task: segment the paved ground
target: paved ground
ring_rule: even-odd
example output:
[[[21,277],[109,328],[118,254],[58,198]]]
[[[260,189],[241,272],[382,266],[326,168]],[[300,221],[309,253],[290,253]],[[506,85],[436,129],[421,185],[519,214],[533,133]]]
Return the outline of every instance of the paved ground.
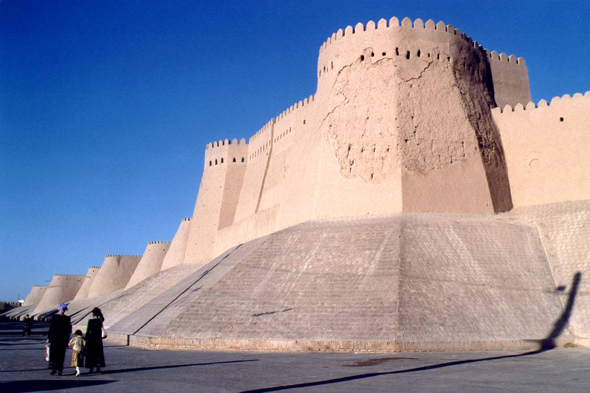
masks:
[[[73,378],[73,368],[65,369],[65,377],[50,376],[44,357],[44,338],[38,335],[26,340],[20,336],[21,323],[0,323],[0,392],[66,391],[79,392],[259,392],[290,391],[313,392],[586,392],[590,391],[590,350],[579,348],[564,349],[541,352],[493,352],[378,354],[286,353],[169,351],[149,351],[126,347],[109,345],[105,349],[107,365],[102,374],[85,375]],[[68,352],[68,363],[72,355]]]

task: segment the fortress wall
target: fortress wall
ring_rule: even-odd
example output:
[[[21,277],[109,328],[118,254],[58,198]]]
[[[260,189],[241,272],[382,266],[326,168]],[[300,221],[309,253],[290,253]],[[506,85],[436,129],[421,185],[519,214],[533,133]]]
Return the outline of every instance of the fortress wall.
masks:
[[[272,137],[275,119],[273,119],[265,125],[249,139],[248,156],[248,164],[244,176],[243,185],[240,193],[240,197],[235,216],[235,221],[240,221],[256,213],[262,191],[262,187],[269,157],[269,152],[272,146]]]
[[[121,289],[124,289],[132,276],[142,257],[140,256],[107,255],[100,269],[92,281],[88,294],[88,299],[105,295]]]
[[[245,143],[238,146],[235,153],[241,157],[240,160],[229,159],[229,156],[228,159],[227,170],[223,187],[222,204],[217,229],[219,229],[232,225],[234,221],[238,205],[240,194],[244,183],[244,179],[247,167],[248,146]],[[230,155],[232,155],[232,149],[230,146]],[[244,162],[240,161],[245,160]]]
[[[40,302],[47,289],[47,286],[34,286],[29,294],[25,299],[23,306],[27,306],[36,305]]]
[[[125,290],[130,288],[149,277],[161,271],[162,264],[165,256],[170,247],[170,242],[153,241],[148,243],[141,259],[128,282],[125,288]]]
[[[265,171],[263,186],[258,211],[277,209],[277,228],[284,228],[308,220],[313,217],[313,203],[316,190],[319,156],[319,136],[317,132],[317,116],[319,107],[313,96],[292,106],[285,112],[276,118],[273,130],[274,136],[272,147],[270,152],[268,166]]]
[[[197,238],[190,235],[186,260],[203,261],[228,247],[253,237],[252,228],[258,236],[312,219],[406,212],[449,212],[490,213],[510,210],[512,206],[504,154],[499,135],[491,116],[490,107],[494,105],[489,55],[475,42],[452,26],[418,19],[413,22],[406,17],[401,23],[393,17],[389,22],[359,24],[334,33],[321,48],[318,63],[318,89],[315,95],[292,106],[268,123],[249,139],[248,157],[234,217],[219,215],[219,239],[213,231],[204,231],[199,237],[209,251],[214,242],[215,253],[197,251]],[[201,187],[205,191],[198,204],[207,218],[195,213],[199,224],[213,227],[217,206],[237,194],[214,182],[204,175]],[[298,137],[287,144],[290,133]],[[228,177],[226,184],[240,184]],[[216,195],[209,191],[213,183]],[[261,210],[267,213],[257,218]]]
[[[528,74],[528,69],[522,56],[517,59],[514,55],[508,56],[504,53],[499,54],[495,51],[487,52],[489,61],[491,67],[495,99],[497,106],[502,108],[506,105],[516,106],[518,103],[525,104],[531,101],[531,97]]]
[[[50,284],[45,291],[43,297],[36,307],[34,312],[37,314],[63,303],[73,300],[85,280],[85,275],[77,275],[55,274]]]
[[[577,337],[590,339],[590,200],[517,208],[506,215],[509,219],[517,218],[533,224],[537,227],[540,239],[545,249],[552,271],[556,287],[562,289],[560,296],[564,307],[566,307],[569,295],[574,285],[576,278],[576,274],[580,274],[577,290],[569,323]]]
[[[183,263],[185,257],[188,240],[188,237],[190,229],[191,218],[183,218],[181,223],[163,260],[161,270],[165,270]]]
[[[529,206],[577,200],[590,200],[590,158],[587,149],[590,144],[590,91],[584,95],[576,94],[572,97],[568,95],[552,99],[550,105],[542,99],[537,106],[531,102],[524,106],[520,104],[513,107],[495,108],[493,111],[494,119],[501,133],[507,161],[512,195],[515,207]]]
[[[205,153],[205,166],[193,215],[194,220],[190,226],[184,263],[203,263],[214,257],[213,252],[215,244],[217,231],[221,225],[228,225],[233,222],[237,207],[237,199],[244,182],[243,178],[250,159],[248,155],[249,148],[243,139],[239,144],[235,143],[230,144],[228,140],[213,144],[209,144]],[[232,162],[235,157],[237,162]]]
[[[100,268],[101,267],[90,267],[87,272],[86,277],[82,285],[76,295],[74,299],[75,300],[85,299],[87,298],[90,287],[94,278],[98,272]]]

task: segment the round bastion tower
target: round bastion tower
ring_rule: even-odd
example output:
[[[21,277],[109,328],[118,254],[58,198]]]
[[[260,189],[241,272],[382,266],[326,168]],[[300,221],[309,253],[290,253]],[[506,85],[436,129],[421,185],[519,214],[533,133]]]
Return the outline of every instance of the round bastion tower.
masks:
[[[412,23],[407,17],[400,23],[396,17],[388,21],[383,19],[378,23],[358,24],[335,33],[321,46],[318,63],[318,84],[315,102],[320,118],[316,120],[322,137],[329,142],[338,161],[340,175],[350,179],[360,178],[369,183],[378,184],[393,176],[401,177],[401,204],[403,212],[442,212],[487,213],[508,211],[512,206],[504,155],[499,134],[492,120],[491,108],[496,106],[489,56],[484,49],[451,25],[429,21],[424,24],[419,18]]]

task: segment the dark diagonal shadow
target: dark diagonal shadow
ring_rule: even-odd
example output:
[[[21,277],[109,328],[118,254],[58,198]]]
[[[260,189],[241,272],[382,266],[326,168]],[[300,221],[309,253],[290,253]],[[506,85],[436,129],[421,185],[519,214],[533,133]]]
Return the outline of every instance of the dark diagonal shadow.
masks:
[[[514,355],[507,355],[468,360],[456,361],[420,367],[404,370],[383,372],[369,373],[362,374],[319,381],[257,389],[253,390],[243,391],[240,393],[255,393],[270,392],[311,387],[326,385],[389,375],[404,374],[408,373],[426,371],[466,364],[497,360],[530,356],[542,353],[555,348],[555,339],[559,337],[564,331],[567,326],[574,305],[582,274],[578,271],[574,277],[571,289],[568,297],[568,301],[560,317],[555,323],[553,329],[546,339],[534,341],[540,343],[540,348],[536,350]]]
[[[130,368],[126,369],[110,370],[105,370],[101,371],[101,374],[105,375],[123,373],[142,371],[147,371],[161,369],[167,369],[187,367],[205,366],[209,365],[228,364],[238,363],[255,362],[259,359],[253,359],[251,360],[246,360],[224,361],[219,362],[199,363],[190,364],[172,365],[160,366],[144,367]]]
[[[112,383],[117,381],[89,380],[26,380],[24,381],[12,381],[0,383],[0,392],[28,392],[51,391],[67,391],[71,389],[85,387],[104,385]]]

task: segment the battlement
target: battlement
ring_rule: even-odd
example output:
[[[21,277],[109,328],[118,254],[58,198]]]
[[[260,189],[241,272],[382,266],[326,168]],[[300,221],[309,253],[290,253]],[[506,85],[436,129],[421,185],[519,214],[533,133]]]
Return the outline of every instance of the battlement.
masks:
[[[492,108],[492,113],[496,115],[501,114],[508,114],[516,112],[529,111],[539,108],[552,107],[556,107],[566,106],[575,102],[580,102],[577,100],[587,100],[590,104],[590,91],[588,91],[584,94],[580,93],[576,93],[572,96],[566,94],[561,97],[558,96],[551,99],[550,103],[543,99],[536,104],[532,101],[527,103],[526,105],[518,104],[513,107],[509,105],[506,105],[502,108],[498,107],[496,108]]]
[[[100,269],[100,266],[92,266],[90,267],[88,268],[90,269]]]
[[[272,118],[255,133],[249,138],[249,143],[252,144],[255,140],[259,139],[266,134],[266,132],[270,130],[276,119]]]
[[[314,95],[309,96],[309,97],[299,101],[299,102],[291,106],[285,110],[274,119],[276,123],[277,122],[293,112],[297,109],[304,107],[305,105],[309,105],[310,103],[314,102]]]
[[[212,167],[219,165],[230,163],[241,164],[245,164],[248,149],[248,145],[243,137],[238,144],[238,139],[234,139],[231,141],[227,139],[207,144],[205,152],[205,168]]]
[[[221,140],[214,142],[209,143],[206,145],[206,149],[207,149],[232,145],[242,145],[247,144],[244,138],[243,138],[238,142],[238,141],[235,137],[231,142],[229,139]]]
[[[142,255],[120,255],[110,254],[105,256],[106,257],[127,257],[138,258],[142,257]]]
[[[87,275],[73,274],[54,274],[54,277],[84,277]]]
[[[147,243],[149,244],[147,245],[160,244],[170,244],[170,241],[152,241]]]
[[[459,30],[454,28],[451,24],[447,25],[441,21],[435,24],[431,18],[425,24],[422,19],[418,18],[413,22],[407,16],[401,21],[401,26],[398,17],[392,17],[389,22],[385,19],[381,18],[377,24],[373,21],[369,21],[365,26],[359,22],[353,27],[349,25],[344,30],[340,29],[336,32],[323,43],[320,48],[320,54],[327,49],[334,41],[357,34],[367,32],[374,31],[379,29],[398,28],[410,28],[426,30],[433,30],[451,34],[459,37],[471,44],[476,48],[480,47],[477,42],[472,40],[469,36]]]
[[[182,221],[189,221],[192,219],[190,218],[183,218]]]
[[[525,59],[521,57],[516,58],[513,54],[508,56],[503,52],[499,54],[495,51],[489,52],[488,48],[484,50],[488,56],[489,59],[495,61],[501,61],[509,63],[516,65],[526,65]]]

